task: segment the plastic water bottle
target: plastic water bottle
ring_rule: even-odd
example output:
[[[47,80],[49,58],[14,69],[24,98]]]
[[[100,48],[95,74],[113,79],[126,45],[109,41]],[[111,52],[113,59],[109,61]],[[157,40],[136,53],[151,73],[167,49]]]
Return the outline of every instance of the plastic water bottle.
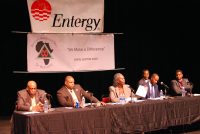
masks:
[[[163,99],[164,97],[163,91],[161,89],[160,91],[160,98]]]
[[[44,113],[48,113],[49,106],[48,101],[49,100],[45,100],[44,103]]]
[[[81,101],[82,105],[83,109],[85,106],[85,97],[83,95],[82,99],[82,103]]]
[[[126,100],[124,96],[120,96],[119,100],[120,104],[125,104],[126,102]]]
[[[186,95],[186,90],[184,88],[180,91],[182,91],[182,97],[185,97]]]
[[[75,108],[79,108],[80,106],[79,107],[79,102],[77,100],[76,103]]]

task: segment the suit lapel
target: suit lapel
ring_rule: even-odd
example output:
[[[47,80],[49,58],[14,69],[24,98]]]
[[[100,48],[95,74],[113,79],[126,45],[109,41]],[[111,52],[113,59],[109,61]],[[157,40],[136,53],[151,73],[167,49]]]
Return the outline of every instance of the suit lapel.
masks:
[[[27,96],[25,102],[27,102],[27,106],[28,104],[31,105],[31,98],[27,90]]]
[[[67,96],[69,96],[70,101],[73,102],[73,99],[71,94],[67,88],[65,87],[66,92]]]

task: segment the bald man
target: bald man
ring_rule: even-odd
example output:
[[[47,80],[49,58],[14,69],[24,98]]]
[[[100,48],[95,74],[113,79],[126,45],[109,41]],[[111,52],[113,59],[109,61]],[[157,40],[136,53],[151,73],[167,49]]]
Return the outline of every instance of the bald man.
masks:
[[[37,83],[35,81],[31,80],[29,82],[28,80],[27,86],[26,88],[19,91],[17,93],[18,98],[17,99],[17,103],[16,110],[21,111],[31,111],[42,112],[44,110],[43,107],[44,100],[46,99],[46,92],[44,90],[38,89],[37,88]]]
[[[60,105],[66,107],[75,107],[76,102],[82,103],[81,102],[83,96],[88,99],[92,101],[94,103],[98,103],[104,105],[106,104],[104,102],[100,102],[96,97],[92,96],[83,89],[79,84],[75,84],[75,81],[73,77],[71,76],[66,76],[65,79],[64,84],[57,92],[57,98]]]
[[[147,93],[146,98],[155,98],[160,97],[159,93],[159,89],[157,83],[159,80],[159,75],[157,73],[153,73],[151,76],[149,83],[148,81],[146,85],[148,88],[148,89]]]

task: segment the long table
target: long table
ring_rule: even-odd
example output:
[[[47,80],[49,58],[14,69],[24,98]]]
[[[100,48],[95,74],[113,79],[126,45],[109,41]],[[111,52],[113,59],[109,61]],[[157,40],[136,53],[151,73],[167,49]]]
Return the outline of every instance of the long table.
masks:
[[[24,114],[22,111],[14,111],[13,115],[12,126],[13,124],[12,131],[15,134],[113,134],[144,132],[153,131],[161,129],[165,129],[169,127],[178,125],[191,124],[200,121],[200,96],[186,97],[177,96],[171,99],[157,100],[147,100],[139,102],[134,103],[130,103],[123,105],[107,105],[102,107],[86,108],[73,109],[62,107],[55,108],[53,111],[46,113]]]

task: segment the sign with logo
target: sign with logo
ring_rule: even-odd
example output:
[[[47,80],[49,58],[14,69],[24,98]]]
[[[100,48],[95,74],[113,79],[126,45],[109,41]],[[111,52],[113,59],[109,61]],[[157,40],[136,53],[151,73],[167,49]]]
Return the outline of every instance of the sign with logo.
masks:
[[[29,33],[27,39],[27,69],[29,72],[48,71],[79,71],[108,70],[115,69],[114,48],[114,35],[112,34],[55,34],[39,34]]]
[[[98,33],[103,32],[104,22],[104,0],[27,0],[28,7],[30,20],[31,24],[31,28],[33,33]]]

